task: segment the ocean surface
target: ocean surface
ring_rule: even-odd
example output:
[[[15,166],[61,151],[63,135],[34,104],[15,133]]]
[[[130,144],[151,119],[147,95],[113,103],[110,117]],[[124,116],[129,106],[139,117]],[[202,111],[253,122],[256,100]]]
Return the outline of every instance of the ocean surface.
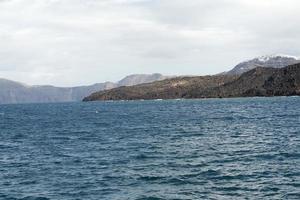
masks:
[[[146,101],[73,103],[9,105],[0,105],[0,200],[144,200],[229,199],[300,199],[300,97],[280,97],[278,98],[250,98],[228,99]]]

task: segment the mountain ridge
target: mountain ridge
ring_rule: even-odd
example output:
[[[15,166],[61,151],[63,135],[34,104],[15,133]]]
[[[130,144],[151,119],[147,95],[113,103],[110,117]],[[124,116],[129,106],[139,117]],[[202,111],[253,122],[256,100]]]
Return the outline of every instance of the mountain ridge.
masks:
[[[157,80],[161,80],[168,77],[160,74],[136,74],[127,76],[116,83],[112,82],[97,83],[92,85],[85,86],[65,87],[58,87],[50,85],[29,85],[22,83],[2,78],[0,78],[0,104],[21,103],[40,103],[63,102],[69,102],[80,101],[86,96],[94,92],[104,90],[110,89],[121,86],[126,85],[128,86]]]
[[[0,104],[11,103],[38,103],[61,102],[69,102],[80,101],[84,98],[100,91],[104,91],[123,86],[131,86],[165,80],[174,78],[174,76],[164,76],[155,72],[154,74],[133,74],[125,77],[117,82],[110,82],[98,83],[86,86],[64,87],[57,87],[49,85],[29,85],[6,79],[0,79]],[[210,88],[224,84],[224,81],[231,81],[242,74],[251,70],[257,67],[268,68],[272,67],[275,68],[282,68],[288,65],[300,62],[298,57],[279,54],[273,54],[275,55],[262,56],[242,62],[235,66],[232,70],[216,75],[206,76],[202,76],[202,78],[198,78],[195,76],[178,76],[174,79],[169,81],[163,82],[163,87],[167,89],[164,98],[169,96],[167,95],[175,96],[182,93],[188,93],[186,87],[196,88],[199,87],[203,88],[204,87]],[[162,96],[155,93],[155,89],[160,90],[160,85],[155,83],[155,86],[148,95],[147,98],[154,94],[157,96]],[[124,94],[124,89],[119,91],[122,94]],[[174,82],[174,80],[178,80],[179,82]]]
[[[225,75],[203,76],[190,78],[184,77],[180,79],[178,78],[155,82],[148,84],[144,84],[133,86],[116,88],[95,93],[83,99],[83,101],[112,100],[128,100],[151,99],[166,99],[189,98],[218,98],[241,97],[264,96],[281,96],[300,95],[300,63],[281,68],[276,68],[258,67],[246,72],[241,75]]]

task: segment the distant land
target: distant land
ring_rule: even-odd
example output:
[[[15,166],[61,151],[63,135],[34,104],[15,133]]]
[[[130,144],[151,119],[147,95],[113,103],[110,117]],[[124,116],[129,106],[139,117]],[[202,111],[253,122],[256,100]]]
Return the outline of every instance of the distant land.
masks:
[[[296,59],[289,57],[273,56],[254,59],[238,65],[231,71],[217,75],[209,76],[187,77],[181,77],[127,87],[121,87],[94,93],[82,100],[85,101],[114,100],[165,99],[196,98],[217,98],[240,97],[267,96],[283,96],[300,95],[300,64],[288,64],[296,62]],[[253,66],[248,64],[252,62],[259,62],[261,66]],[[273,63],[275,65],[269,65],[269,63]]]
[[[94,92],[113,88],[123,86],[128,86],[162,80],[170,77],[159,74],[135,74],[126,77],[116,83],[110,82],[99,83],[88,86],[68,87],[57,87],[44,85],[40,86],[31,86],[21,83],[5,79],[0,79],[0,104],[26,103],[39,103],[62,102],[71,102],[80,101],[86,96]]]
[[[212,91],[217,92],[217,87],[222,87],[238,79],[242,74],[258,67],[267,68],[282,68],[300,62],[300,60],[294,56],[280,55],[271,55],[269,56],[263,56],[242,62],[235,66],[230,71],[211,76],[192,76],[178,77],[164,76],[161,74],[138,74],[130,75],[115,83],[111,82],[98,83],[88,86],[66,87],[57,87],[49,85],[32,86],[9,80],[0,78],[0,104],[23,103],[41,103],[64,102],[73,102],[85,100],[85,101],[104,100],[138,99],[177,98],[194,98],[216,96]],[[226,96],[222,91],[227,89],[222,89],[219,96]],[[238,94],[230,94],[234,96]]]

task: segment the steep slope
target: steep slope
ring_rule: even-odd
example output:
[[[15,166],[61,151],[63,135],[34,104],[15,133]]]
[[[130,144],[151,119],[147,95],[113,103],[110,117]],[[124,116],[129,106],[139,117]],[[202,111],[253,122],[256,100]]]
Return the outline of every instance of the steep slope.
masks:
[[[69,87],[40,86],[29,86],[18,82],[12,81],[5,79],[0,79],[0,104],[21,103],[38,103],[61,102],[69,102],[80,101],[86,96],[94,92],[99,91],[110,89],[121,86],[126,85],[131,85],[160,80],[164,79],[165,77],[159,74],[153,74],[149,75],[145,74],[129,76],[116,83],[109,82],[101,83],[94,84],[89,86]]]
[[[233,69],[226,73],[227,74],[241,74],[245,72],[249,71],[257,67],[264,67],[281,68],[285,67],[289,65],[295,64],[300,62],[299,58],[293,56],[283,55],[271,55],[269,56],[263,56],[246,61],[239,64],[234,67]]]
[[[18,82],[13,81],[6,79],[0,78],[0,87],[1,85],[0,89],[3,88],[7,89],[20,88],[26,87],[26,85]]]
[[[264,68],[260,67],[252,70],[243,74],[236,80],[232,82],[227,83],[219,87],[214,88],[203,91],[191,91],[188,97],[190,98],[213,97],[238,97],[261,96],[283,96],[300,95],[300,64],[296,64],[282,68]]]
[[[12,81],[5,79],[0,79],[0,102],[3,103],[16,103],[20,101],[18,100],[27,101],[27,96],[35,96],[31,93],[33,92],[30,90],[31,87],[24,84],[13,81]]]
[[[130,75],[126,77],[118,82],[118,86],[129,86],[152,82],[166,79],[168,77],[161,75],[163,74],[156,73],[154,74],[149,74],[151,75],[145,74],[136,74]]]
[[[123,100],[146,99],[168,99],[181,98],[184,96],[188,95],[189,91],[194,90],[192,89],[203,90],[209,88],[213,88],[224,84],[225,83],[235,80],[237,76],[228,76],[213,76],[191,77],[179,77],[151,83],[127,87],[121,87],[109,90],[97,92],[85,98],[84,97],[84,101],[105,100]]]
[[[300,95],[300,63],[283,68],[267,68],[259,67],[245,73],[240,76],[226,75],[195,77],[184,77],[171,79],[145,84],[128,87],[122,87],[95,93],[85,98],[84,101],[107,100],[123,100],[146,99],[164,99],[187,98],[209,98],[232,97],[263,96]]]

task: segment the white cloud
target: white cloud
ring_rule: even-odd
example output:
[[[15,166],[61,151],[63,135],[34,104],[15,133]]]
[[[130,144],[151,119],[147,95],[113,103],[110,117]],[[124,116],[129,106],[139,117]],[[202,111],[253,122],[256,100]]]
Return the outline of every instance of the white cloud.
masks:
[[[241,60],[264,54],[280,53],[300,55],[299,44],[300,1],[294,0],[184,0],[40,0],[1,0],[0,5],[0,76],[33,84],[43,84],[68,85],[85,84],[110,80],[116,80],[128,74],[135,73],[147,73],[158,72],[168,74],[211,74],[226,70]]]

